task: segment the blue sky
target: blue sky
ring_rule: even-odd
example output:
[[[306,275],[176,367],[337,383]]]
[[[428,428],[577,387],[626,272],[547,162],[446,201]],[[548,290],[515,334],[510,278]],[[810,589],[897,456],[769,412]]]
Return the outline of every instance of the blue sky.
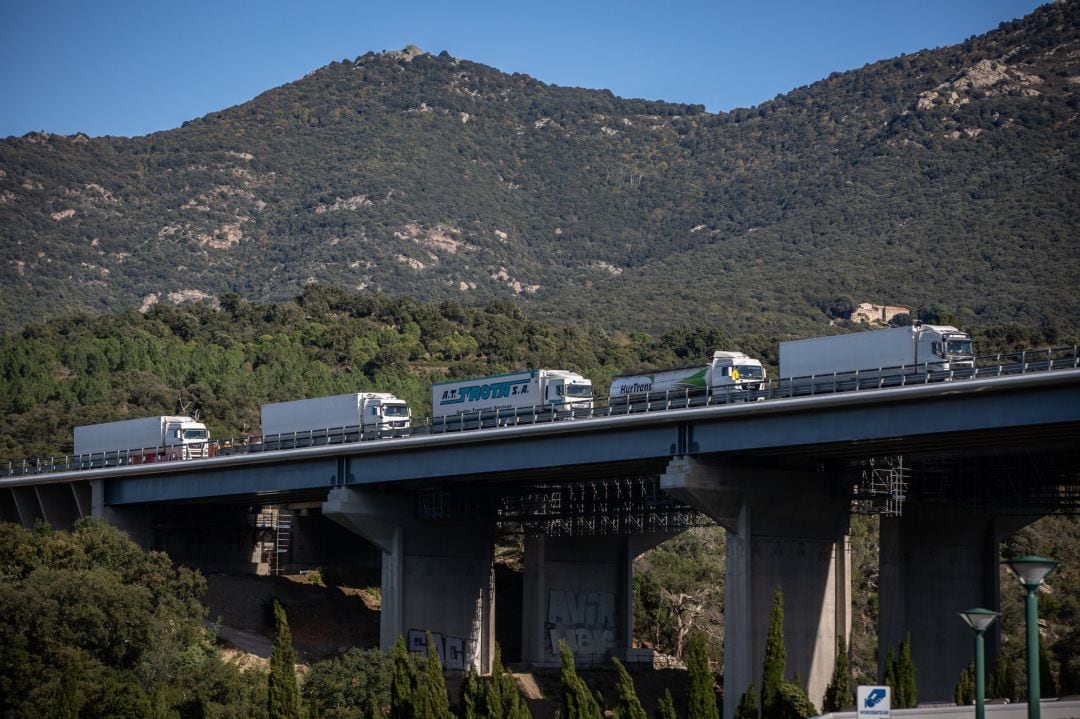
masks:
[[[618,96],[703,104],[710,112],[749,107],[831,74],[904,53],[956,43],[1028,13],[1042,3],[1035,0],[686,0],[679,2],[624,0],[531,1],[327,0],[216,0],[0,0],[0,138],[40,129],[61,134],[138,135],[177,127],[184,121],[243,102],[335,60],[352,59],[371,51],[396,50],[409,44],[490,65],[502,71],[526,73],[547,83],[610,90]]]

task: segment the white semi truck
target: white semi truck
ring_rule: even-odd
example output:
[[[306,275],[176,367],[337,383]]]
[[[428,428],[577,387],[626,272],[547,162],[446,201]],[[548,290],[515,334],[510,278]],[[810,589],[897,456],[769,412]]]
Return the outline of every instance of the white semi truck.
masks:
[[[355,393],[267,404],[261,407],[261,424],[263,437],[289,435],[303,435],[307,437],[323,437],[333,432],[341,433],[347,430],[361,433],[362,437],[391,437],[408,435],[411,425],[411,412],[407,402],[389,393]]]
[[[475,416],[479,418],[484,414],[523,416],[526,410],[554,413],[555,417],[571,417],[593,408],[593,390],[591,380],[571,371],[541,369],[472,379],[448,381],[432,385],[432,406],[433,428],[439,420],[445,425],[446,418]]]
[[[906,375],[948,379],[949,373],[973,368],[974,359],[972,341],[969,335],[952,326],[915,323],[910,326],[781,342],[779,346],[779,372],[782,379],[839,375],[864,376],[873,379],[902,377]]]
[[[204,424],[188,416],[155,416],[78,427],[74,428],[74,454],[79,456],[81,463],[93,465],[103,460],[108,461],[118,460],[130,463],[140,463],[169,460],[205,458],[209,456],[209,432]]]
[[[633,400],[653,395],[669,398],[673,394],[684,395],[723,394],[738,399],[741,393],[765,389],[766,371],[761,362],[740,352],[726,351],[715,351],[709,364],[653,370],[646,372],[619,375],[613,378],[610,393],[611,400]]]

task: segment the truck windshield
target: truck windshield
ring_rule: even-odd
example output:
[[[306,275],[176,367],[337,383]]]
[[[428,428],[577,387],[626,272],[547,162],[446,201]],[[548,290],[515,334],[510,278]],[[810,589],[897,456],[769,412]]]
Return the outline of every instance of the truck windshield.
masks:
[[[575,384],[567,384],[564,388],[564,392],[566,396],[579,398],[592,397],[592,389],[591,385]]]
[[[971,339],[950,339],[946,341],[946,353],[951,356],[967,356],[969,357],[973,355],[973,349]]]
[[[389,417],[407,417],[409,413],[408,407],[404,405],[384,405],[384,416]]]
[[[208,439],[208,431],[205,429],[188,429],[183,431],[183,438],[186,440],[204,440]]]
[[[739,365],[734,368],[738,371],[740,379],[763,379],[763,368],[759,366],[749,365]]]

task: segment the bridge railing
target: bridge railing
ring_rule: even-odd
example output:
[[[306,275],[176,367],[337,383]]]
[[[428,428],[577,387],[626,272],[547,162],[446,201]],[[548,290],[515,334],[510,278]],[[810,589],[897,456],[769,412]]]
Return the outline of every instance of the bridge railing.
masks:
[[[973,362],[945,370],[923,363],[802,377],[769,379],[756,389],[679,390],[590,400],[567,410],[541,406],[518,409],[473,412],[446,417],[414,419],[410,428],[378,431],[356,426],[338,427],[272,435],[251,435],[211,441],[207,454],[211,457],[400,438],[404,437],[614,416],[637,413],[814,396],[842,392],[862,391],[1080,368],[1080,346],[1069,346],[976,356]],[[77,456],[71,455],[32,459],[7,463],[5,476],[67,471],[182,460],[176,447],[148,447]]]

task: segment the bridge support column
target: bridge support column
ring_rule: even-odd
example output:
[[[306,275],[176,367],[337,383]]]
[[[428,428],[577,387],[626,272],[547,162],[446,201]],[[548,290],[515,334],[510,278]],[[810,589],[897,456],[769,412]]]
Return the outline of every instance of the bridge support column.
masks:
[[[666,533],[622,536],[551,537],[540,535],[526,537],[525,546],[522,621],[522,661],[540,665],[558,665],[560,661],[558,643],[563,640],[574,654],[576,663],[582,666],[606,665],[612,655],[629,662],[651,659],[651,651],[633,649],[632,564],[635,557],[671,536]]]
[[[423,520],[417,519],[414,501],[408,497],[379,494],[343,487],[332,490],[322,508],[323,514],[369,540],[382,551],[382,565],[380,647],[385,650],[392,648],[398,635],[403,635],[410,650],[426,651],[426,632],[431,632],[441,653],[445,668],[462,670],[471,664],[482,672],[490,671],[494,653],[494,525],[490,523]]]
[[[833,670],[838,637],[850,638],[851,620],[850,544],[848,534],[849,504],[835,489],[832,475],[710,465],[689,457],[673,458],[661,479],[662,489],[707,514],[727,529],[724,673],[724,719],[730,719],[739,700],[752,681],[760,688],[765,645],[774,590],[780,588],[783,593],[787,675],[797,672],[806,685],[810,699],[819,707]]]
[[[102,518],[128,535],[130,539],[146,550],[156,549],[153,525],[152,509],[141,507],[113,507],[105,504],[104,493],[104,480],[91,480],[91,504],[92,516]]]
[[[1000,607],[998,542],[1035,518],[966,516],[908,503],[903,517],[882,517],[880,532],[879,635],[879,662],[883,662],[889,647],[897,648],[907,632],[911,635],[912,658],[917,670],[918,697],[920,701],[950,700],[957,678],[971,660],[971,631],[957,616],[958,612],[974,607],[996,608]],[[987,657],[995,656],[998,649],[998,625],[987,633]]]

